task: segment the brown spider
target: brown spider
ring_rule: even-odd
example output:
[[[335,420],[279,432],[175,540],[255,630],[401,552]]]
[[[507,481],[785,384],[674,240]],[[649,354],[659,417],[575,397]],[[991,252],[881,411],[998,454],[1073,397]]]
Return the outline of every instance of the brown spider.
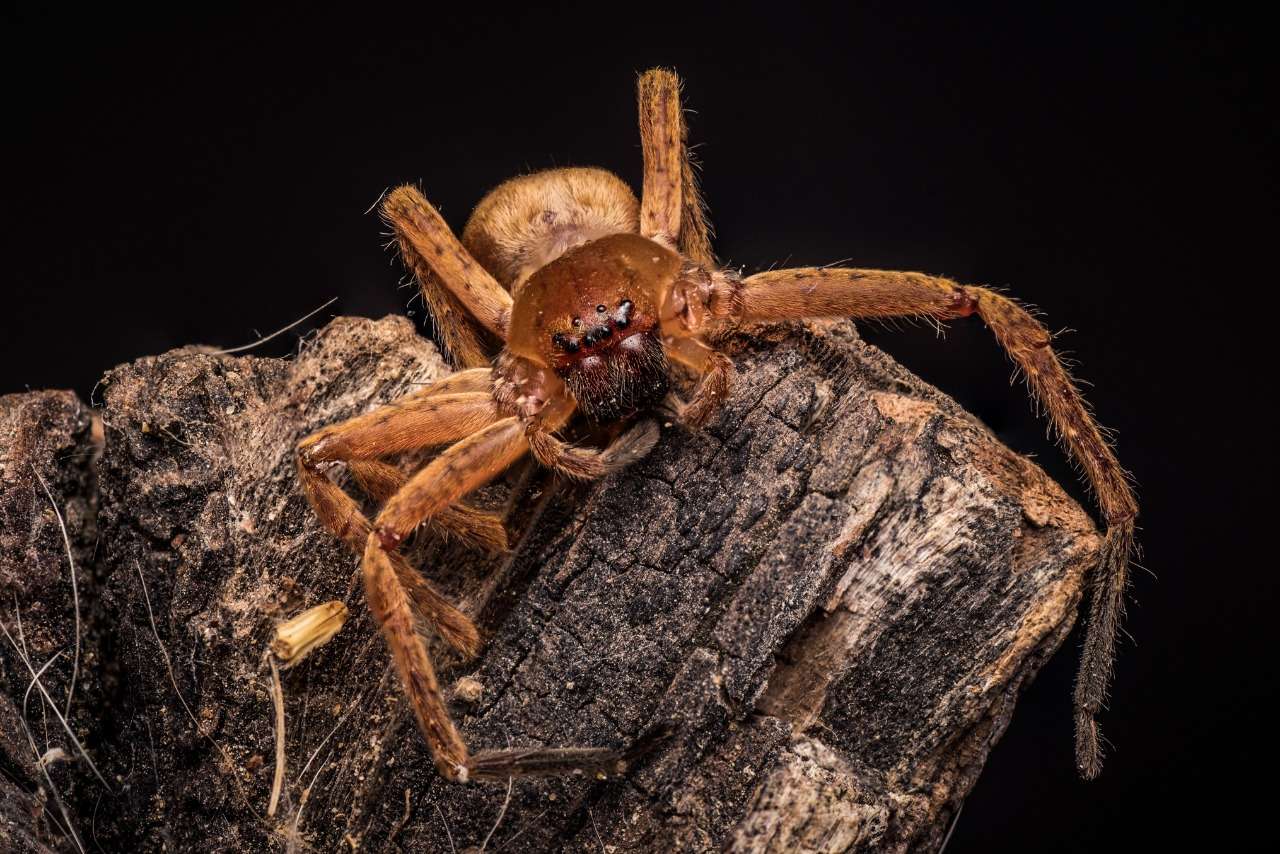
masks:
[[[555,169],[509,180],[479,202],[459,240],[417,188],[405,185],[388,194],[381,207],[459,371],[393,404],[313,434],[298,445],[297,459],[302,486],[324,526],[361,554],[368,602],[387,641],[408,698],[440,773],[455,782],[623,765],[633,752],[590,748],[507,750],[470,754],[450,717],[419,627],[426,624],[466,656],[477,654],[481,639],[472,621],[442,597],[399,553],[403,541],[425,521],[492,547],[506,544],[501,520],[458,502],[530,452],[540,463],[574,479],[600,478],[649,452],[658,434],[651,422],[639,422],[602,449],[581,448],[556,438],[579,410],[595,423],[619,423],[652,409],[668,397],[669,361],[690,369],[700,378],[688,402],[675,404],[681,421],[693,429],[706,423],[730,390],[734,365],[710,343],[716,332],[744,323],[804,318],[921,316],[941,321],[978,314],[1020,368],[1072,457],[1082,466],[1109,526],[1093,583],[1090,623],[1075,693],[1077,764],[1087,779],[1100,772],[1101,754],[1095,718],[1108,690],[1137,506],[1122,469],[1074,383],[1051,348],[1049,331],[1017,303],[989,290],[917,273],[838,268],[800,268],[768,271],[744,278],[717,265],[689,153],[676,74],[657,68],[639,77],[638,94],[644,173],[641,201],[618,177],[597,168]],[[383,507],[373,522],[324,471],[340,461]],[[442,445],[449,446],[410,478],[381,459],[386,456]]]

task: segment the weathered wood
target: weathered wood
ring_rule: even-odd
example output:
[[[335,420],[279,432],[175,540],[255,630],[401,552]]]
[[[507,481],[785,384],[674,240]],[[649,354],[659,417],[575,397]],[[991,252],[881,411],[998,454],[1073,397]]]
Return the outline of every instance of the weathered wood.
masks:
[[[489,640],[481,659],[446,672],[479,683],[479,697],[453,702],[471,746],[623,744],[659,721],[674,721],[678,732],[622,781],[520,780],[507,785],[451,786],[435,776],[363,603],[356,558],[320,531],[297,488],[290,454],[300,436],[443,375],[446,367],[406,321],[339,319],[288,360],[217,356],[190,349],[138,361],[111,372],[104,383],[105,448],[95,478],[71,474],[59,481],[61,496],[97,503],[98,547],[83,593],[104,633],[80,673],[91,686],[72,714],[115,791],[104,794],[81,763],[59,766],[79,833],[116,848],[227,850],[335,849],[345,843],[368,850],[856,851],[935,849],[1013,711],[1016,694],[1067,634],[1098,541],[1090,520],[1041,470],[1007,449],[956,404],[859,340],[848,324],[767,330],[731,342],[741,377],[724,415],[698,436],[670,427],[650,458],[602,484],[571,488],[526,465],[483,497],[494,506],[509,506],[520,544],[510,556],[486,557],[452,546],[422,544],[414,559],[481,621]],[[274,621],[332,597],[346,600],[353,614],[340,636],[283,677],[288,761],[279,815],[266,816],[274,765],[271,677],[264,656]],[[5,450],[3,505],[6,521],[41,509],[26,498],[27,462],[58,468],[49,448],[30,444]],[[30,793],[40,787],[23,745],[7,745],[6,769]],[[57,560],[45,534],[40,552],[22,556],[4,543],[4,579],[22,576],[22,562]],[[27,683],[4,650],[5,688],[19,705]],[[67,849],[45,823],[32,838]],[[13,396],[7,407],[30,407],[29,396]],[[48,684],[65,692],[65,667]]]
[[[29,731],[41,756],[53,745],[71,754],[74,748],[59,731],[60,724],[31,686],[31,676],[21,661],[25,656],[38,670],[62,651],[42,674],[42,683],[63,712],[75,660],[76,611],[62,517],[75,561],[81,605],[79,666],[71,721],[83,734],[89,725],[83,709],[101,700],[104,681],[111,679],[112,668],[102,666],[99,621],[89,604],[97,582],[92,572],[96,509],[92,462],[98,446],[92,414],[71,392],[50,391],[0,396],[0,620],[18,648],[0,634],[0,851],[47,851],[67,848],[66,822],[50,789],[72,799],[88,770],[66,761],[47,762],[48,781],[40,769],[27,735]],[[75,804],[68,804],[68,814],[75,814]],[[23,717],[24,697],[28,713]]]

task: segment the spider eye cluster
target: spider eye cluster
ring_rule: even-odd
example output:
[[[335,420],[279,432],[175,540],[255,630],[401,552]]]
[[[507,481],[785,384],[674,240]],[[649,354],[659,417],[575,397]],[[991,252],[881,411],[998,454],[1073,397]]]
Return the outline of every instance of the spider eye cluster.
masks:
[[[572,320],[573,332],[556,332],[551,337],[552,343],[566,353],[576,353],[583,348],[590,348],[612,336],[614,329],[626,329],[630,324],[634,304],[630,299],[623,299],[613,312],[609,313],[606,305],[600,304],[595,307],[595,317],[588,320],[576,316]]]

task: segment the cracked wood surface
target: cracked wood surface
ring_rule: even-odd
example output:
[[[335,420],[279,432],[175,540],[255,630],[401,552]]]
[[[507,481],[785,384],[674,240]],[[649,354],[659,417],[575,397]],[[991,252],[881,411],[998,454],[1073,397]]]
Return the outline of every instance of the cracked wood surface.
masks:
[[[480,660],[446,670],[445,681],[469,680],[452,704],[472,748],[525,744],[616,745],[667,719],[678,733],[623,780],[525,780],[506,785],[455,786],[437,778],[396,685],[358,584],[357,559],[320,531],[295,484],[291,448],[306,433],[394,398],[447,372],[434,348],[403,319],[341,319],[329,324],[292,360],[213,356],[191,348],[121,366],[103,381],[105,446],[95,467],[67,465],[94,452],[85,410],[25,445],[13,438],[18,416],[55,421],[24,394],[2,399],[6,430],[0,512],[24,524],[21,544],[2,539],[6,584],[28,572],[56,579],[60,552],[30,495],[29,463],[56,471],[59,500],[89,508],[76,531],[98,531],[82,591],[92,616],[73,717],[115,790],[105,794],[81,765],[60,762],[56,779],[80,835],[120,848],[198,850],[450,850],[572,850],[892,851],[935,849],[1011,715],[1019,689],[1066,637],[1098,540],[1089,517],[1035,466],[1007,449],[959,406],[859,339],[848,324],[769,327],[731,342],[740,380],[725,412],[701,435],[668,428],[650,458],[599,485],[568,486],[524,465],[480,498],[509,512],[519,545],[510,556],[482,556],[453,545],[419,543],[414,560],[477,617],[489,640]],[[340,635],[284,677],[287,767],[280,814],[265,816],[274,765],[270,672],[262,658],[275,621],[333,597],[347,601],[353,615]],[[5,738],[0,763],[24,799],[30,844],[72,850],[52,822],[26,743]],[[69,640],[64,589],[42,589],[47,614],[45,658]],[[5,722],[15,719],[27,681],[4,649]],[[49,688],[64,690],[68,668],[50,670]],[[23,599],[24,626],[37,603]]]

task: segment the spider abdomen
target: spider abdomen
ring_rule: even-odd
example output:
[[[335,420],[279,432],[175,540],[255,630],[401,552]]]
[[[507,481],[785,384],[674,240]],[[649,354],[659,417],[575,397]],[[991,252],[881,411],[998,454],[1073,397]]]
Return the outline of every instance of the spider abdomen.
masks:
[[[639,203],[631,189],[618,177],[600,168],[560,168],[512,178],[495,188],[477,204],[461,236],[468,251],[508,290],[514,293],[535,271],[578,246],[610,234],[639,232]]]

